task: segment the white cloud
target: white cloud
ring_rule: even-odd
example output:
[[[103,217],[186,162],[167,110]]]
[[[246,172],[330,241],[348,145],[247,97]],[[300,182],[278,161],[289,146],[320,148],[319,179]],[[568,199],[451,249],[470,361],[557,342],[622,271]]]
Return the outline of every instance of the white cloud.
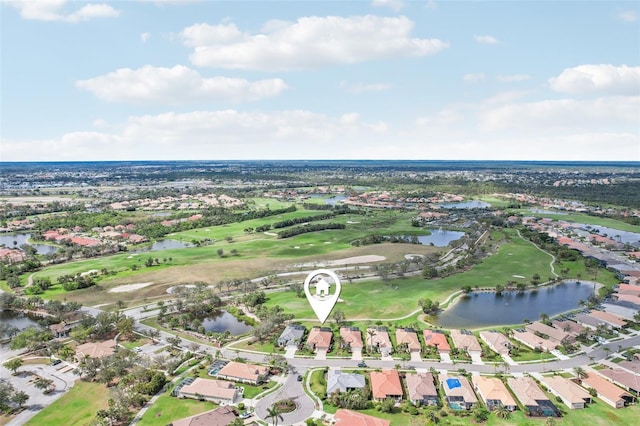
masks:
[[[143,44],[147,42],[151,37],[151,33],[147,32],[145,32],[140,35],[141,42],[143,43]]]
[[[485,75],[484,73],[472,73],[468,74],[463,75],[463,81],[466,83],[476,83],[484,80],[486,76]]]
[[[218,111],[197,111],[186,113],[169,113],[131,117],[114,132],[71,132],[56,139],[26,142],[2,140],[3,158],[11,161],[49,159],[106,159],[123,160],[146,159],[180,159],[209,158],[214,159],[271,158],[368,158],[368,152],[362,150],[361,140],[368,140],[372,146],[387,138],[388,127],[385,122],[364,122],[356,112],[333,116],[301,110],[285,111],[270,113],[222,110]]]
[[[267,97],[275,96],[288,88],[282,79],[266,79],[252,82],[244,79],[237,78],[217,77],[207,78],[203,77],[196,71],[184,66],[179,65],[169,68],[147,65],[138,69],[122,68],[110,73],[89,79],[75,82],[77,87],[91,92],[100,99],[111,102],[156,103],[175,104],[193,102],[224,101],[252,101]]]
[[[479,43],[484,44],[498,44],[499,42],[495,37],[488,35],[474,35],[474,40]]]
[[[355,17],[303,17],[292,23],[278,21],[278,25],[265,26],[267,30],[257,34],[250,34],[239,30],[234,23],[229,22],[217,25],[198,24],[185,28],[181,34],[185,44],[195,48],[190,57],[193,64],[200,66],[273,71],[306,69],[335,64],[350,64],[368,61],[406,57],[417,57],[435,54],[448,47],[448,43],[438,39],[422,39],[409,37],[415,23],[405,17],[381,17],[368,15]]]
[[[386,7],[391,9],[395,11],[398,11],[402,9],[405,5],[403,1],[401,0],[372,0],[372,6],[375,7]]]
[[[29,20],[52,21],[75,23],[83,21],[87,21],[95,18],[114,17],[119,16],[120,11],[107,4],[101,3],[91,3],[85,5],[71,13],[65,13],[64,10],[68,0],[9,0],[6,3],[19,10],[21,17]]]
[[[640,66],[631,67],[626,65],[616,66],[609,64],[601,64],[597,65],[581,65],[576,67],[564,69],[560,75],[549,79],[550,86],[555,91],[574,94],[595,93],[620,94],[636,95],[640,94]]]
[[[531,79],[531,76],[527,74],[514,74],[510,75],[499,75],[495,78],[500,82],[504,82],[508,83],[513,82],[518,82],[525,81]]]
[[[425,6],[427,9],[432,10],[437,10],[438,6],[437,2],[434,0],[427,0]]]
[[[626,11],[621,11],[617,13],[616,17],[620,20],[626,22],[633,22],[637,21],[637,14],[635,10],[624,10]]]
[[[563,99],[504,105],[482,111],[479,116],[479,128],[488,131],[497,131],[505,129],[534,130],[540,134],[547,131],[556,132],[560,129],[571,129],[576,130],[590,128],[608,131],[612,128],[619,127],[637,128],[638,112],[640,108],[640,97],[618,97],[607,97],[590,100]]]
[[[358,94],[368,92],[372,92],[389,90],[393,85],[386,83],[373,83],[369,84],[361,83],[350,83],[346,81],[341,81],[340,86],[345,92],[354,94]]]

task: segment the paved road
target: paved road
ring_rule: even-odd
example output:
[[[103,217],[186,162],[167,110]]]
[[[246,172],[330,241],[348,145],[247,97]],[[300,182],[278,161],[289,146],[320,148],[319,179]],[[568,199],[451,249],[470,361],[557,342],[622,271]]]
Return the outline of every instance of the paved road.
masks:
[[[303,389],[303,383],[297,381],[297,374],[304,374],[304,371],[299,371],[295,374],[289,374],[284,385],[278,390],[266,396],[258,401],[255,407],[255,412],[258,417],[270,423],[271,419],[267,417],[267,410],[276,402],[280,400],[289,398],[295,401],[297,409],[290,413],[282,414],[282,419],[277,422],[281,425],[289,425],[303,422],[311,416],[315,409],[315,405],[311,398],[307,396]]]

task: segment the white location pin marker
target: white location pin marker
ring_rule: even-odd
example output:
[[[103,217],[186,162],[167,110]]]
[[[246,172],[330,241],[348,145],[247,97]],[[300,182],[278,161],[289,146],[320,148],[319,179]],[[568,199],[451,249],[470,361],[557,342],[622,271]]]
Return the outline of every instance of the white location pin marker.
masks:
[[[324,269],[320,269],[310,273],[307,277],[304,283],[304,290],[307,298],[313,310],[321,323],[325,322],[338,300],[341,289],[341,283],[336,273],[330,270]],[[312,294],[310,286],[313,280],[314,282],[314,290]],[[332,295],[331,291],[331,287],[335,287]],[[331,278],[328,281],[327,277]],[[317,280],[313,279],[319,277]]]

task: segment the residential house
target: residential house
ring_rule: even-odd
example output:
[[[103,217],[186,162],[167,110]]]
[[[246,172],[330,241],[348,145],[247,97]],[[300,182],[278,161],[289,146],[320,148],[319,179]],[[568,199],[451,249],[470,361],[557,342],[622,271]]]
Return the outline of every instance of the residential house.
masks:
[[[589,315],[603,322],[613,328],[621,328],[626,325],[626,321],[622,319],[616,315],[607,312],[596,310],[591,310]]]
[[[351,350],[356,349],[361,350],[364,346],[363,344],[361,332],[358,327],[340,327],[340,333],[341,341],[340,345],[342,349],[347,349],[347,348]]]
[[[191,383],[181,387],[178,392],[178,396],[184,398],[202,399],[214,402],[223,405],[228,404],[232,404],[241,397],[240,391],[234,383],[228,381],[197,378]]]
[[[613,408],[621,408],[634,400],[633,396],[627,392],[597,374],[590,372],[587,376],[581,379],[582,386],[594,389],[598,397]]]
[[[508,377],[507,383],[517,398],[528,411],[531,416],[535,416],[556,417],[560,416],[560,412],[554,404],[549,400],[545,394],[538,386],[533,378],[529,377]]]
[[[280,347],[293,346],[299,346],[303,340],[304,335],[306,330],[304,326],[297,324],[287,325],[279,337],[276,344]]]
[[[544,351],[552,351],[559,345],[556,343],[541,337],[529,331],[523,331],[521,332],[516,330],[513,334],[513,338],[518,341],[531,348],[534,349],[538,348]]]
[[[561,330],[575,337],[587,331],[585,327],[581,325],[576,322],[569,320],[552,320],[552,326],[557,329]]]
[[[396,335],[396,344],[398,348],[401,345],[406,345],[406,351],[410,353],[421,352],[421,345],[418,339],[417,333],[411,328],[398,328],[395,333]]]
[[[525,326],[525,329],[530,332],[542,337],[558,345],[562,345],[565,341],[569,343],[575,340],[569,333],[565,332],[561,329],[554,328],[543,323],[538,321],[532,323]]]
[[[597,372],[608,380],[625,389],[632,392],[636,395],[640,395],[640,375],[626,370],[621,368],[615,368],[611,369],[606,369],[598,370]]]
[[[435,383],[434,377],[432,373],[420,373],[416,374],[408,374],[406,377],[406,385],[409,398],[412,403],[417,406],[424,405],[434,406],[438,404],[438,394]]]
[[[333,416],[334,422],[334,426],[390,426],[390,421],[346,409],[338,409]]]
[[[366,383],[365,376],[361,374],[353,373],[343,373],[342,371],[334,369],[329,369],[327,376],[327,396],[337,391],[344,392],[361,389],[365,387]]]
[[[511,344],[505,335],[499,332],[495,331],[483,331],[479,333],[480,338],[485,342],[490,349],[502,356],[509,355]]]
[[[116,344],[115,340],[111,339],[106,341],[94,342],[88,342],[80,345],[76,347],[75,359],[79,362],[86,357],[93,358],[101,358],[110,356],[114,354],[116,349]]]
[[[241,362],[230,361],[217,372],[217,377],[238,382],[247,383],[256,385],[267,381],[269,374],[269,369],[268,367],[251,364],[239,363]]]
[[[592,403],[592,398],[590,393],[570,379],[560,376],[542,376],[541,381],[553,395],[559,397],[566,406],[571,409],[584,409],[586,403]]]
[[[449,344],[445,333],[441,331],[428,329],[429,330],[423,330],[423,336],[426,346],[432,346],[436,347],[439,353],[449,353],[451,348]]]
[[[310,332],[307,339],[306,347],[310,350],[315,352],[322,351],[329,351],[331,347],[333,337],[333,333],[331,329],[326,327],[313,327]]]
[[[508,411],[515,411],[517,408],[517,403],[504,384],[499,378],[481,376],[475,374],[472,378],[472,382],[477,393],[483,400],[488,410],[493,410],[501,406],[505,407]]]
[[[464,376],[449,376],[445,375],[441,377],[441,382],[445,395],[445,397],[450,408],[454,410],[468,410],[477,404],[478,400],[468,379]]]
[[[393,351],[392,345],[387,329],[384,327],[377,327],[375,328],[368,328],[366,338],[367,346],[370,351],[378,350],[383,356],[390,356]]]
[[[370,375],[371,387],[374,400],[382,401],[388,398],[391,398],[399,402],[403,399],[403,389],[400,380],[399,374],[397,370],[384,370],[380,372],[371,372]]]
[[[236,418],[236,415],[233,409],[227,406],[223,406],[209,411],[171,422],[169,426],[226,426],[233,422]]]
[[[454,346],[460,350],[467,352],[470,355],[481,355],[482,351],[481,345],[477,339],[470,331],[462,329],[460,330],[456,329],[452,329],[450,333]]]

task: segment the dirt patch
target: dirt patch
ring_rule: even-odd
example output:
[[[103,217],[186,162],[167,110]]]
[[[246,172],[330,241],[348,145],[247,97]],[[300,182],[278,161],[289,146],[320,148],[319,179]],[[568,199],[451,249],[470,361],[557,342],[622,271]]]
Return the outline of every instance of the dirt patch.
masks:
[[[109,292],[114,293],[130,292],[133,291],[146,287],[153,284],[153,282],[145,282],[147,283],[143,283],[131,284],[123,285],[110,289]]]
[[[302,264],[297,264],[296,266],[304,267],[323,266],[329,266],[352,265],[366,263],[371,263],[378,262],[386,260],[386,256],[376,255],[361,255],[363,256],[358,256],[341,259],[315,262],[306,263]]]

